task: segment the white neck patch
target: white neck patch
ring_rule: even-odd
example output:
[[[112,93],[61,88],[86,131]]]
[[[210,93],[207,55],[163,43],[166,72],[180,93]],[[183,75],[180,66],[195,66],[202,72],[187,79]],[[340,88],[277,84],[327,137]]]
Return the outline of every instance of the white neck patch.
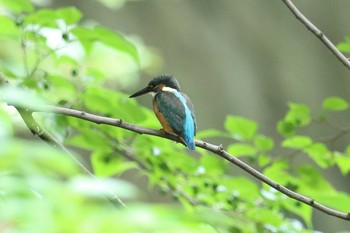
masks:
[[[176,89],[168,87],[163,87],[162,90],[163,91],[172,93],[178,90],[176,90]]]

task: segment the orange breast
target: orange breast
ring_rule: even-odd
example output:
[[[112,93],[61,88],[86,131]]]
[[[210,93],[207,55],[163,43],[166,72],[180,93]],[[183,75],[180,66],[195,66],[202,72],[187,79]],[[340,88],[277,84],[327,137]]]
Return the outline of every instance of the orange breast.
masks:
[[[156,101],[153,101],[153,107],[155,114],[162,126],[164,131],[167,133],[171,134],[175,134],[176,135],[174,131],[172,129],[169,123],[165,118],[163,114],[160,112],[159,111],[157,106]]]

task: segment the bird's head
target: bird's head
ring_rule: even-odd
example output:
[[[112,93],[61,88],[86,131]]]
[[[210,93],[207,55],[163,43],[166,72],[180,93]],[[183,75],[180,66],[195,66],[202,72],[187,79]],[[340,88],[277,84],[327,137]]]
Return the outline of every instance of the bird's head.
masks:
[[[178,81],[173,76],[169,75],[161,75],[154,78],[150,81],[146,87],[131,95],[130,98],[136,97],[147,93],[156,93],[160,91],[165,87],[171,88],[176,90],[179,91],[180,91],[180,87]]]

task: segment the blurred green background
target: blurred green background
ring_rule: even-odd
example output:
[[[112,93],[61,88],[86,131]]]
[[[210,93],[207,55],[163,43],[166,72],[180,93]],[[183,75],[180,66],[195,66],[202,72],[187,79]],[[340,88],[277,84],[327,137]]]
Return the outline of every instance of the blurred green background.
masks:
[[[326,96],[339,96],[349,100],[350,79],[349,70],[341,64],[329,50],[294,17],[282,1],[269,0],[265,1],[211,0],[202,0],[180,1],[174,0],[120,1],[120,6],[108,7],[92,0],[57,0],[50,3],[55,6],[76,6],[84,12],[86,18],[93,19],[106,26],[117,29],[125,34],[134,36],[152,48],[161,58],[157,63],[141,74],[140,80],[131,82],[125,88],[125,93],[131,93],[147,83],[152,77],[161,73],[170,73],[177,77],[183,89],[191,98],[195,106],[199,129],[213,128],[222,129],[225,116],[229,114],[240,115],[258,121],[262,132],[268,135],[279,137],[276,132],[275,127],[277,120],[281,118],[286,111],[288,102],[304,102],[316,111]],[[327,0],[311,1],[294,0],[295,4],[335,45],[350,36],[349,15],[350,1],[331,1]],[[350,224],[316,211],[314,217],[315,228],[327,232],[349,229]],[[343,177],[337,169],[331,169],[326,175],[332,184],[340,190],[350,192],[349,177]],[[144,105],[150,107],[150,97],[147,96],[139,99]],[[343,118],[339,117],[339,122],[348,122],[348,115],[344,114]],[[339,142],[337,146],[344,147],[346,142]],[[315,135],[321,133],[316,130]]]

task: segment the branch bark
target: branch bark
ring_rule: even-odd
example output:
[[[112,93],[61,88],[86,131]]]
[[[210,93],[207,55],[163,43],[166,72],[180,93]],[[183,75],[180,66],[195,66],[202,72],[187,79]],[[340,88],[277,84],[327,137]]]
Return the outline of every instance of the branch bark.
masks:
[[[350,221],[350,213],[342,212],[328,207],[317,202],[313,199],[295,192],[277,183],[247,164],[225,151],[223,147],[215,145],[199,140],[195,140],[196,146],[211,152],[223,158],[233,164],[239,167],[262,182],[290,197],[300,202],[304,203],[329,215]],[[44,107],[32,110],[38,112],[51,112],[81,119],[95,123],[113,126],[125,129],[137,133],[150,135],[160,137],[179,142],[177,137],[167,134],[161,131],[147,128],[125,122],[120,119],[118,119],[100,116],[77,110],[54,106],[44,106]]]
[[[282,0],[289,9],[302,24],[309,30],[318,38],[319,38],[324,45],[332,52],[341,63],[349,69],[350,69],[350,62],[348,58],[344,56],[344,54],[340,52],[334,44],[326,37],[324,33],[320,30],[309,20],[305,17],[293,3],[291,0]]]

